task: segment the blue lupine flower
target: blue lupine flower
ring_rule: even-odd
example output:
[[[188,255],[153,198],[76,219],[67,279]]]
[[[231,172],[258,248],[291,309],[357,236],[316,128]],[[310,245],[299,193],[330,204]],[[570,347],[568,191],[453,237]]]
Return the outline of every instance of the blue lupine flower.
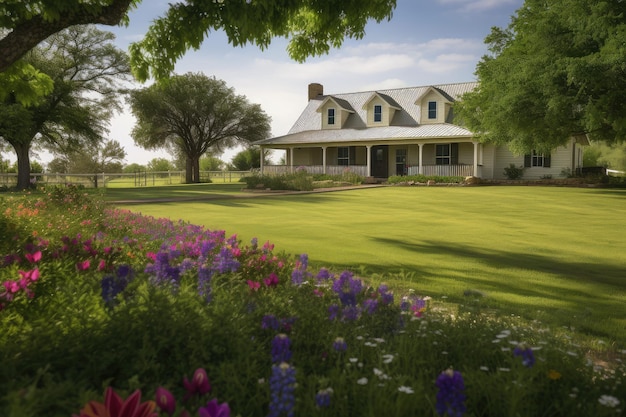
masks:
[[[352,306],[356,305],[356,296],[362,291],[363,287],[362,281],[358,279],[353,279],[353,274],[349,271],[344,271],[334,283],[332,289],[336,292],[344,306]]]
[[[272,366],[272,374],[269,381],[271,396],[270,400],[268,417],[281,417],[279,416],[293,417],[295,410],[295,396],[296,374],[296,370],[286,362],[283,362],[278,365],[276,364]]]
[[[332,278],[333,275],[330,272],[327,268],[322,267],[319,271],[316,277],[318,281],[318,283],[321,283],[322,281],[326,281]]]
[[[347,350],[347,344],[345,340],[341,337],[337,337],[333,343],[333,348],[334,350],[339,352],[343,352]]]
[[[357,306],[352,306],[350,305],[343,308],[342,320],[347,321],[355,321],[360,317],[361,313],[361,309]]]
[[[235,258],[230,248],[226,247],[221,247],[219,254],[215,256],[213,267],[220,273],[232,272],[236,272],[240,266],[240,264]]]
[[[316,395],[315,400],[317,406],[321,408],[326,408],[330,406],[331,398],[331,396],[333,392],[332,388],[321,389]]]
[[[388,305],[392,304],[394,299],[393,294],[393,293],[389,291],[387,285],[383,284],[381,284],[378,289],[378,291],[381,297],[381,303],[384,305]]]
[[[329,320],[334,320],[339,317],[338,316],[340,311],[340,307],[338,305],[334,304],[328,307],[329,314]]]
[[[515,348],[513,352],[514,356],[520,356],[522,359],[522,364],[527,367],[531,367],[535,364],[535,359],[534,354],[532,348],[522,343]]]
[[[114,302],[115,297],[124,290],[132,279],[134,274],[129,265],[120,265],[117,269],[115,275],[105,275],[101,281],[101,295],[106,304],[110,304]]]
[[[462,417],[466,410],[465,401],[466,397],[464,393],[465,388],[463,379],[461,373],[450,368],[440,374],[436,381],[436,385],[439,389],[436,397],[437,401],[436,406],[437,413],[442,416],[445,414],[450,417]]]
[[[271,354],[272,356],[272,363],[277,363],[289,361],[291,359],[292,353],[290,349],[290,341],[289,337],[285,334],[280,334],[275,336],[272,342]]]
[[[280,328],[280,324],[278,319],[273,315],[265,315],[262,319],[262,323],[261,325],[262,329],[268,329],[277,330]]]
[[[369,314],[373,314],[376,312],[378,305],[378,300],[369,298],[363,301],[363,309]]]

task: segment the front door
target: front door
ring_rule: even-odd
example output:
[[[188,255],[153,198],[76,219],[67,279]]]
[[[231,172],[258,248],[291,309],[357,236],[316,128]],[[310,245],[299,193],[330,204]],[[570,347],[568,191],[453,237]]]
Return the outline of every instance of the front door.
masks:
[[[371,175],[376,178],[388,178],[389,174],[388,165],[388,145],[381,145],[379,146],[373,146],[371,152],[371,164],[372,170]]]

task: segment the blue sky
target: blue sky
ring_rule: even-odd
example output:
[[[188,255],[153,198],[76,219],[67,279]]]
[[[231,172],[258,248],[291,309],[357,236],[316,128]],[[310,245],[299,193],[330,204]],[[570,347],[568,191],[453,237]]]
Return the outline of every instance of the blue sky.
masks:
[[[470,81],[475,79],[474,73],[477,62],[487,51],[483,41],[493,26],[506,27],[516,10],[522,6],[524,0],[398,0],[391,21],[368,24],[365,37],[360,40],[347,40],[342,47],[324,56],[312,58],[301,64],[291,60],[286,53],[287,41],[277,38],[268,49],[263,51],[254,46],[233,48],[221,32],[210,33],[200,50],[188,52],[176,65],[176,73],[199,72],[222,79],[240,95],[245,95],[251,102],[260,104],[262,108],[272,119],[272,136],[285,135],[306,105],[308,84],[314,82],[322,84],[326,94],[341,93]],[[166,10],[168,1],[144,0],[130,16],[130,26],[123,28],[114,28],[118,46],[126,50],[130,43],[141,39],[150,22]],[[126,162],[144,164],[155,157],[170,157],[163,152],[149,152],[134,146],[130,133],[135,122],[130,111],[115,116],[108,138],[118,140],[127,151]],[[237,149],[221,155],[222,160],[230,161]]]

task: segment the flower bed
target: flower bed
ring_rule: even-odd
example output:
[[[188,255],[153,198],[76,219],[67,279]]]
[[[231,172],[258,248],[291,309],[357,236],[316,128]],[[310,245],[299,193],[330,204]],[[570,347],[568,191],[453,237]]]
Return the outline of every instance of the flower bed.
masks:
[[[1,199],[2,263],[0,270],[0,360],[0,416],[112,415],[137,416],[165,415],[240,416],[344,416],[387,415],[560,416],[621,415],[626,391],[620,350],[611,367],[597,367],[567,334],[558,333],[538,323],[456,309],[419,295],[419,289],[402,293],[349,271],[313,269],[306,254],[293,255],[277,252],[271,242],[259,243],[256,239],[246,244],[225,232],[109,208],[69,187],[44,194]]]

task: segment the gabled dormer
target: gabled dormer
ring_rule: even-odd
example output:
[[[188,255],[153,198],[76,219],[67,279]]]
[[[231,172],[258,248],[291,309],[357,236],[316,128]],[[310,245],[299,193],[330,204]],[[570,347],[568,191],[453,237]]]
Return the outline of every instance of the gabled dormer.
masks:
[[[366,123],[368,127],[376,127],[389,126],[396,112],[402,110],[402,109],[398,103],[390,97],[382,93],[374,92],[361,108],[366,111],[367,117]]]
[[[434,87],[428,87],[416,100],[415,104],[421,108],[419,124],[426,124],[445,123],[450,121],[452,104],[454,100],[446,93]]]
[[[321,113],[322,119],[322,129],[341,129],[350,115],[355,112],[350,104],[345,100],[330,96],[325,98],[317,109],[317,113]]]

